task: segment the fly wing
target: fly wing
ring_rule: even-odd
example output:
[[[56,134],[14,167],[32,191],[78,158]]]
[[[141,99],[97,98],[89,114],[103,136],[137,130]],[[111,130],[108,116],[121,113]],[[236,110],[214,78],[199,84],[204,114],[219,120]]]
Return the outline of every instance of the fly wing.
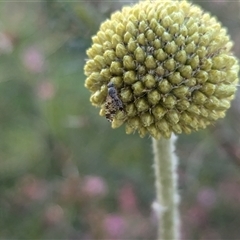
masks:
[[[112,122],[117,109],[116,108],[116,104],[114,100],[111,96],[108,95],[106,99],[105,106],[105,115],[107,120],[111,122]]]
[[[118,98],[116,100],[115,98],[116,104],[117,106],[120,111],[123,111],[123,105],[122,101]]]

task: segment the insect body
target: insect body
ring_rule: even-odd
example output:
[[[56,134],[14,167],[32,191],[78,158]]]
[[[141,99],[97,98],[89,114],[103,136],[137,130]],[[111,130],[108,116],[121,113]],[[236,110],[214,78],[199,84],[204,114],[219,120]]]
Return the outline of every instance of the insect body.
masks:
[[[123,111],[123,104],[119,97],[118,98],[118,93],[116,88],[115,88],[113,83],[110,82],[107,86],[108,88],[108,93],[105,104],[105,115],[108,121],[112,122],[115,115],[118,110]]]

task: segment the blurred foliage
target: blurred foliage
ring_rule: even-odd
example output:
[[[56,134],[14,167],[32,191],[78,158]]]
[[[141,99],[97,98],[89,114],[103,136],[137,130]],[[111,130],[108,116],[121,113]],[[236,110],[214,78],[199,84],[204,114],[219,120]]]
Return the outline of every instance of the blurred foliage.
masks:
[[[155,196],[152,163],[151,142],[149,138],[141,139],[136,135],[125,135],[123,128],[112,130],[106,120],[98,115],[98,111],[89,104],[89,92],[83,87],[85,79],[83,69],[86,56],[85,51],[91,43],[91,37],[97,30],[101,21],[109,17],[110,13],[127,3],[111,1],[55,1],[9,2],[5,1],[0,3],[0,121],[0,239],[154,239],[156,235],[156,217],[150,208]],[[240,127],[239,123],[240,111],[240,98],[239,93],[226,118],[207,130],[187,136],[179,136],[178,153],[180,157],[179,174],[179,187],[182,198],[181,209],[183,239],[239,239],[240,233],[240,173]],[[238,2],[198,1],[204,8],[214,13],[228,28],[236,44],[234,50],[240,57],[239,31],[240,25],[239,17],[240,13]]]

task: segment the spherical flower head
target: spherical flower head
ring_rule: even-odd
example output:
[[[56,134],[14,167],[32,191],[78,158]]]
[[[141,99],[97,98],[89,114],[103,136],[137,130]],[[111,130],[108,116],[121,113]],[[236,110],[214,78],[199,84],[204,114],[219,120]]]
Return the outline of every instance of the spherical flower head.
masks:
[[[213,123],[219,118],[223,118],[235,94],[238,81],[238,60],[231,54],[232,43],[226,31],[216,19],[209,14],[204,12],[201,8],[185,1],[167,1],[158,0],[154,1],[144,1],[130,7],[126,7],[112,15],[110,19],[101,24],[100,29],[92,39],[93,44],[87,51],[88,58],[84,70],[87,77],[85,85],[91,92],[90,100],[93,105],[101,108],[100,115],[108,117],[113,129],[125,124],[127,134],[137,131],[142,137],[148,134],[157,139],[161,137],[169,138],[172,133],[189,133],[194,130],[202,129]]]

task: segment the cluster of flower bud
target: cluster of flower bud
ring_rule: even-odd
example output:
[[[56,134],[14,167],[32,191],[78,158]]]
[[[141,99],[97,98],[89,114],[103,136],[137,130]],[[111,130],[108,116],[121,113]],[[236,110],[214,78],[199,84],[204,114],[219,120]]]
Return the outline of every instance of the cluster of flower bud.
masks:
[[[108,84],[112,83],[123,106],[123,112],[114,105],[112,112],[113,116],[112,127],[116,128],[125,124],[127,134],[138,131],[141,137],[148,134],[157,139],[161,137],[169,138],[172,132],[178,134],[185,133],[204,128],[218,119],[224,117],[226,110],[230,107],[230,103],[234,96],[238,80],[238,60],[231,54],[232,43],[226,31],[216,19],[205,12],[199,7],[185,1],[167,1],[158,0],[154,1],[144,1],[130,7],[126,7],[112,15],[110,19],[101,24],[100,29],[92,39],[93,44],[87,51],[88,58],[84,70],[87,77],[85,85],[91,92],[91,103],[100,108],[100,115],[104,116],[106,112],[106,100],[108,96]],[[114,98],[111,104],[115,103]]]

